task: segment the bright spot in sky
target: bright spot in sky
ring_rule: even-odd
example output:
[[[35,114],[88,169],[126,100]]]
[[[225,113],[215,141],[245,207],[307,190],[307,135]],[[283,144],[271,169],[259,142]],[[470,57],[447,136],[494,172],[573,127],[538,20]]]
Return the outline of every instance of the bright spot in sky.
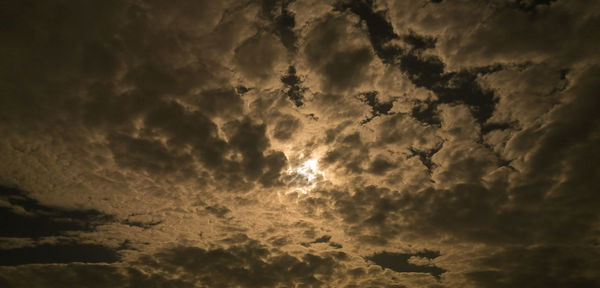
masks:
[[[293,182],[294,182],[296,187],[304,194],[306,194],[316,186],[317,182],[323,179],[324,173],[318,169],[317,163],[317,159],[311,159],[306,161],[301,165],[289,170],[290,175],[294,176]]]
[[[312,159],[307,161],[301,166],[297,169],[297,173],[303,176],[307,179],[308,182],[312,182],[320,171],[317,170],[317,161],[316,159]]]

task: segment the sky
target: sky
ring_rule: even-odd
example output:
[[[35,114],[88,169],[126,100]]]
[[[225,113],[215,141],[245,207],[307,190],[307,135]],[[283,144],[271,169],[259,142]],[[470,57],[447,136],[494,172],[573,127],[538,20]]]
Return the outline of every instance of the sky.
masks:
[[[1,3],[0,97],[0,287],[448,287],[600,287],[600,151],[600,1],[568,0],[413,1],[387,0],[204,0],[8,1]]]

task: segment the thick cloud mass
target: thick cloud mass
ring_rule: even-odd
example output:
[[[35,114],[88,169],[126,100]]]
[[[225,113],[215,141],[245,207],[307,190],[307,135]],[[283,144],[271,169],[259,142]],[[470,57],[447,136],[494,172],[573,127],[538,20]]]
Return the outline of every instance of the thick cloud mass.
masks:
[[[3,44],[0,53],[0,287],[600,287],[600,193],[596,179],[600,176],[600,59],[598,55],[600,28],[600,1],[535,0],[439,1],[335,0],[161,1],[47,1],[6,1],[1,6]]]

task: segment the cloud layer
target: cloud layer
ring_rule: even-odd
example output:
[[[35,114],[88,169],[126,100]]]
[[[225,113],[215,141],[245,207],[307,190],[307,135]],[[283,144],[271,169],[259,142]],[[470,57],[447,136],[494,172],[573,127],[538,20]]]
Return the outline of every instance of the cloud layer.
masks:
[[[498,0],[476,3],[461,1],[310,1],[132,1],[9,1],[2,10],[5,42],[0,49],[0,134],[0,260],[0,286],[13,287],[583,287],[600,287],[600,225],[597,186],[600,139],[600,62],[596,50],[600,26],[599,1],[544,1]]]

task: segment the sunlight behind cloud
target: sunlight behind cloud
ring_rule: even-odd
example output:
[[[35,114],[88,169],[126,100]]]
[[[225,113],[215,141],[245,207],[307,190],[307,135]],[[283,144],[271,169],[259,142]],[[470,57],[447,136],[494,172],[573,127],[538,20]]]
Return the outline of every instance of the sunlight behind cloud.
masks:
[[[600,53],[600,16],[600,1],[532,0],[462,1],[425,0],[147,1],[9,0],[2,2],[3,45],[0,49],[0,244],[0,287],[150,287],[465,287],[600,287],[600,195],[596,178],[600,170],[600,98]]]
[[[312,159],[307,161],[302,165],[302,166],[296,169],[296,172],[306,178],[308,182],[312,182],[316,177],[318,173],[323,173],[317,170],[317,161],[316,159]]]
[[[310,190],[314,189],[317,183],[324,180],[325,174],[324,172],[318,169],[318,159],[310,159],[302,163],[302,164],[295,167],[290,167],[287,174],[291,176],[291,186],[298,190],[304,194],[307,194]]]

